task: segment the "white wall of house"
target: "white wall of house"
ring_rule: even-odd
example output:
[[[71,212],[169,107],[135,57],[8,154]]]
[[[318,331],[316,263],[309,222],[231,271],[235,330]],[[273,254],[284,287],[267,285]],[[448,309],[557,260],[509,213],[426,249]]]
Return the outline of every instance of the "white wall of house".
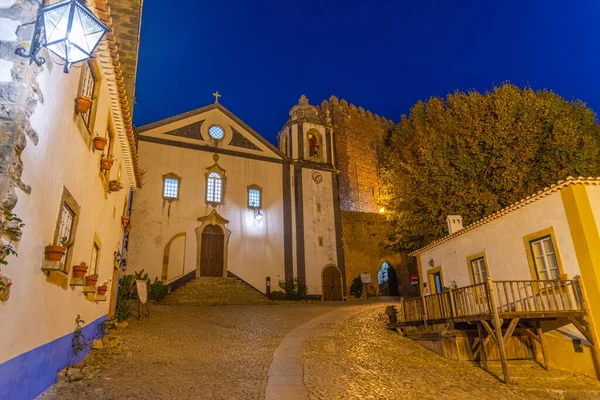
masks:
[[[33,187],[30,196],[18,190],[19,201],[14,211],[25,222],[22,238],[15,246],[19,256],[8,258],[9,265],[2,268],[2,273],[12,279],[10,301],[0,303],[0,321],[3,344],[0,348],[0,363],[72,332],[75,328],[75,320],[78,313],[88,324],[108,313],[108,302],[89,302],[84,296],[79,287],[64,289],[47,281],[41,268],[45,247],[53,240],[64,186],[69,190],[81,208],[70,265],[84,261],[89,264],[95,234],[100,240],[101,246],[98,270],[100,284],[104,279],[113,277],[113,251],[120,249],[123,232],[120,220],[129,190],[129,181],[123,164],[120,178],[125,188],[116,193],[106,194],[100,175],[100,152],[95,152],[86,141],[76,123],[77,116],[74,112],[74,100],[78,90],[80,70],[75,68],[65,75],[59,65],[47,65],[38,78],[45,101],[37,107],[31,119],[32,125],[39,135],[39,143],[35,146],[30,140],[22,154],[23,166],[22,180]],[[101,81],[94,131],[103,137],[109,117],[109,94],[105,81]],[[120,144],[115,143],[114,150],[116,161],[111,172],[111,179],[116,179],[116,171],[123,159]]]
[[[554,228],[557,241],[556,245],[559,249],[565,272],[571,278],[580,273],[577,262],[572,239],[562,201],[560,192],[555,192],[543,198],[507,214],[497,219],[461,234],[419,254],[421,269],[421,278],[427,283],[427,270],[441,266],[445,285],[449,287],[450,281],[455,281],[459,287],[471,284],[467,257],[485,251],[490,275],[493,280],[532,280],[523,237],[550,227]],[[427,287],[426,294],[431,293],[431,288]],[[433,267],[428,264],[433,259]]]

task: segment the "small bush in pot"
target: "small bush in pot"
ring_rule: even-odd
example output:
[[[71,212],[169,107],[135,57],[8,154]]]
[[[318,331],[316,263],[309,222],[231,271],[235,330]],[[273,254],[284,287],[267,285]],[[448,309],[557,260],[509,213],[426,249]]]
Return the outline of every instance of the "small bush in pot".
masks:
[[[102,170],[107,171],[111,169],[113,165],[114,161],[114,155],[105,155],[104,152],[101,156],[101,161],[100,159],[101,164],[101,168]]]
[[[350,288],[350,293],[357,299],[361,297],[363,292],[363,287],[364,285],[360,277],[361,276],[357,276],[352,282]]]
[[[98,275],[96,274],[92,274],[94,275],[89,275],[85,277],[86,282],[85,286],[96,286],[97,281],[98,279]]]
[[[103,151],[108,141],[108,139],[104,137],[99,136],[95,136],[94,139],[94,148],[97,150]]]
[[[69,248],[73,246],[74,242],[69,240],[66,236],[61,238],[58,245],[50,245],[46,246],[45,250],[45,254],[46,260],[55,261],[61,261],[64,255]]]
[[[73,268],[73,277],[76,278],[81,278],[85,277],[86,271],[87,273],[88,268],[87,264],[84,262],[80,262],[80,264],[78,265],[74,265]]]

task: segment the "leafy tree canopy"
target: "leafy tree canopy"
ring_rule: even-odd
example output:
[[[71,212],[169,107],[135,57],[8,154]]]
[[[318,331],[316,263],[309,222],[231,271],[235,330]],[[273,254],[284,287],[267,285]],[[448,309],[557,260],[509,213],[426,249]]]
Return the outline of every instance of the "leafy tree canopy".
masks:
[[[600,176],[600,126],[593,111],[580,101],[569,102],[550,91],[534,91],[529,88],[521,89],[511,84],[505,84],[484,94],[473,92],[456,92],[443,99],[434,97],[425,102],[420,101],[412,108],[409,116],[404,115],[389,137],[382,155],[382,200],[395,227],[394,244],[402,250],[413,250],[447,234],[446,216],[456,214],[462,215],[465,224],[471,223],[569,176]]]

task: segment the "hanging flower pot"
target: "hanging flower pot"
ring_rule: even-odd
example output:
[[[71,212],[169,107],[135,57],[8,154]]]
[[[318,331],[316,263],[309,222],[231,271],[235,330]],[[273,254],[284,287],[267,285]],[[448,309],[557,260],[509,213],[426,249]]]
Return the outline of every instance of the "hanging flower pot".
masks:
[[[81,262],[80,265],[77,265],[73,266],[73,277],[76,278],[81,278],[85,277],[85,275],[88,269],[88,266],[83,262]]]
[[[132,227],[132,225],[131,224],[127,224],[124,229],[126,233],[129,233],[131,231]]]
[[[79,96],[75,98],[75,107],[77,112],[80,113],[87,113],[90,109],[92,104],[92,100],[90,97],[84,96]]]
[[[0,301],[4,302],[8,301],[10,294],[10,289],[12,285],[11,279],[5,276],[0,276]]]
[[[98,275],[96,274],[92,275],[90,275],[85,277],[86,282],[85,286],[96,286],[97,281],[98,279]]]
[[[110,182],[109,180],[109,190],[112,192],[116,192],[122,189],[123,187],[123,186],[119,181],[115,180],[111,180]]]
[[[100,150],[100,151],[104,150],[106,145],[108,141],[108,139],[104,137],[97,136],[95,137],[94,138],[94,146],[96,150]]]
[[[97,288],[97,294],[103,297],[108,289],[107,285],[102,285]]]
[[[53,245],[49,245],[45,247],[45,259],[51,261],[61,261],[66,252],[67,248],[63,246]]]
[[[101,169],[105,171],[106,171],[110,170],[114,162],[114,159],[110,158],[106,158],[102,157],[100,161],[101,161]]]
[[[123,216],[122,217],[122,223],[125,227],[128,223],[129,225],[130,219],[131,217],[129,215],[125,215]]]

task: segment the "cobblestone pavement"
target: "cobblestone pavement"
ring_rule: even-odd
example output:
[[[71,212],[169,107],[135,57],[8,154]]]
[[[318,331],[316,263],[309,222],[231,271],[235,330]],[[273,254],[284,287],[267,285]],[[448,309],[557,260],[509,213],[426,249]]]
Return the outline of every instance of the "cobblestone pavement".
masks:
[[[447,360],[412,341],[385,328],[384,304],[366,306],[358,313],[351,309],[342,310],[336,318],[322,324],[310,332],[304,343],[302,354],[304,381],[311,399],[471,399],[537,399],[540,398],[513,385],[505,385],[472,363]]]
[[[151,308],[152,317],[143,317],[140,323],[134,318],[129,319],[129,327],[115,332],[117,338],[121,343],[118,349],[105,349],[93,352],[82,362],[86,367],[86,379],[76,382],[63,382],[55,385],[39,398],[46,400],[92,398],[99,399],[263,399],[266,387],[267,375],[274,351],[284,336],[295,327],[321,314],[344,307],[344,305],[324,305],[319,304],[298,304],[235,306],[155,306]]]

